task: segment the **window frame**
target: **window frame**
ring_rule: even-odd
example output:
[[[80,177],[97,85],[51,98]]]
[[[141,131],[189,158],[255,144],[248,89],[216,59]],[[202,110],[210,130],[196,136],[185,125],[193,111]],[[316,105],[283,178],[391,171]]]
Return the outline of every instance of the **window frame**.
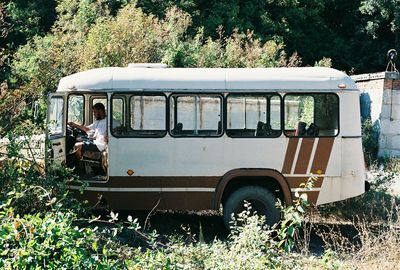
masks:
[[[179,92],[171,92],[169,96],[168,97],[168,122],[167,124],[169,137],[170,136],[174,138],[218,138],[222,137],[225,133],[225,127],[226,123],[225,118],[225,98],[224,94],[220,92],[216,93],[198,92],[189,92],[185,93]],[[222,128],[221,133],[214,136],[208,135],[174,135],[171,131],[170,123],[171,117],[170,118],[171,106],[171,102],[174,96],[196,96],[215,97],[219,98],[221,102],[220,103],[220,119],[222,126]],[[174,117],[176,114],[176,108],[174,108]]]
[[[233,92],[226,94],[224,104],[225,112],[224,127],[224,131],[230,139],[231,138],[236,139],[247,138],[268,139],[272,139],[281,137],[283,133],[284,125],[283,103],[283,99],[282,95],[278,92],[237,92],[231,93]],[[228,130],[227,126],[228,122],[228,100],[229,96],[233,96],[267,96],[273,97],[274,96],[279,97],[280,105],[280,126],[279,135],[273,136],[233,136],[228,134]]]
[[[282,104],[283,108],[281,114],[282,112],[283,124],[283,134],[288,138],[334,138],[339,136],[341,132],[340,121],[340,115],[341,117],[340,108],[340,99],[339,95],[335,92],[325,92],[319,91],[321,92],[286,92],[283,96],[283,102]],[[312,96],[314,99],[314,95],[334,95],[337,100],[338,107],[337,112],[337,121],[338,126],[336,135],[332,136],[325,136],[327,135],[321,136],[292,136],[288,135],[285,131],[285,116],[286,112],[285,107],[285,100],[286,96]],[[315,105],[314,110],[313,114],[315,119]]]
[[[125,123],[128,129],[131,129],[130,120],[131,113],[131,108],[130,104],[132,96],[159,96],[165,98],[165,127],[161,135],[161,131],[159,135],[136,135],[128,134],[123,136],[115,134],[112,128],[110,128],[110,133],[113,137],[118,138],[161,138],[165,137],[169,128],[168,125],[169,119],[169,115],[168,96],[163,92],[156,92],[132,91],[126,92],[113,92],[110,99],[110,111],[109,115],[110,123],[110,127],[114,126],[113,125],[113,119],[112,115],[113,111],[113,103],[114,96],[118,96],[119,99],[122,95],[124,98]]]

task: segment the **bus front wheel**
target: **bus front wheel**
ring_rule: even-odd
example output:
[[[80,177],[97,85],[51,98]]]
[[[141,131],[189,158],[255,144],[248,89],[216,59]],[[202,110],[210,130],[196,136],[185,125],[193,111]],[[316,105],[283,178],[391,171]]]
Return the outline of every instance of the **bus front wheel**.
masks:
[[[281,214],[278,208],[277,210],[276,203],[277,201],[274,195],[267,189],[263,187],[259,186],[247,186],[238,189],[231,194],[226,201],[223,208],[223,218],[225,227],[228,229],[231,227],[232,214],[236,217],[240,213],[246,210],[245,205],[245,201],[251,204],[251,214],[255,213],[259,215],[265,216],[266,224],[271,226],[280,221]]]

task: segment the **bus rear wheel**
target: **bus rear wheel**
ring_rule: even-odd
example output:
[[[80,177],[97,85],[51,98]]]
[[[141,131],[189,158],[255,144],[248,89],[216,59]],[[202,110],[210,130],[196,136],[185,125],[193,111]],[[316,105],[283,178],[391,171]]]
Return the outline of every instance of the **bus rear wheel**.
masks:
[[[265,216],[266,222],[269,226],[271,226],[280,221],[281,214],[278,208],[277,210],[276,203],[277,201],[275,197],[268,189],[258,186],[247,186],[238,189],[231,194],[226,201],[223,208],[223,219],[225,227],[229,229],[231,225],[232,213],[235,217],[246,209],[244,205],[245,201],[251,204],[251,213],[253,214],[256,212],[258,215]]]

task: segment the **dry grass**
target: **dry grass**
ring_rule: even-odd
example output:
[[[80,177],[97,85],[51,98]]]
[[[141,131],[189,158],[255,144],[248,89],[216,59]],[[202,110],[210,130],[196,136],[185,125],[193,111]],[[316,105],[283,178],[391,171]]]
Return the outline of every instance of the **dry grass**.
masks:
[[[353,254],[347,254],[343,264],[343,269],[399,269],[400,255],[400,248],[399,250],[400,242],[400,222],[397,222],[396,224],[375,230],[367,227],[366,224],[361,224],[359,228],[359,235],[361,242],[360,248]]]
[[[316,233],[322,240],[324,244],[325,256],[327,251],[334,251],[334,256],[328,254],[328,267],[323,268],[330,269],[400,269],[400,218],[400,209],[397,201],[393,200],[393,204],[384,209],[386,219],[379,219],[375,216],[371,215],[366,218],[361,218],[356,214],[352,220],[333,214],[325,215],[315,211],[310,213],[310,221],[313,222]],[[365,204],[363,213],[368,212],[369,204]],[[354,208],[348,210],[354,212]],[[317,222],[321,225],[316,226]]]

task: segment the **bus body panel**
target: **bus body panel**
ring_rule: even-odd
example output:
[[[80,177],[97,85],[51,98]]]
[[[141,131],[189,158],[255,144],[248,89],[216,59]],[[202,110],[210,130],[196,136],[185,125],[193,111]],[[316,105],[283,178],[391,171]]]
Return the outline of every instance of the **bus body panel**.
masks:
[[[339,94],[340,102],[340,127],[341,133],[340,135],[345,137],[348,136],[356,136],[361,137],[361,117],[359,101],[359,92],[344,92]]]
[[[60,80],[57,91],[74,91],[78,90],[99,91],[106,90],[114,92],[117,91],[130,91],[134,89],[150,90],[159,89],[166,93],[168,89],[174,91],[200,90],[203,92],[226,91],[231,92],[247,90],[271,91],[280,89],[284,90],[321,91],[336,91],[342,89],[357,91],[356,85],[352,79],[343,72],[331,68],[319,67],[271,68],[140,68],[105,67],[79,72],[65,77]],[[343,85],[346,88],[338,88]]]
[[[233,169],[240,168],[269,168],[277,170],[281,170],[287,142],[287,138],[281,138],[273,139],[269,138],[261,139],[240,138],[234,139],[225,136],[218,138],[174,138],[167,136],[161,139],[149,138],[111,138],[109,142],[110,154],[110,176],[127,176],[127,170],[134,170],[134,176],[221,176]]]
[[[65,137],[59,137],[51,139],[51,150],[53,154],[53,159],[55,163],[61,164],[65,163],[66,158],[65,145]]]
[[[342,176],[341,181],[342,183],[340,195],[341,194],[340,200],[342,200],[360,195],[365,192],[365,166],[363,157],[362,146],[362,138],[343,138],[342,155]]]
[[[226,137],[220,138],[185,138],[175,139],[168,136],[162,139],[128,138],[111,139],[109,143],[110,151],[110,178],[123,177],[126,182],[139,182],[146,179],[152,183],[151,187],[163,193],[163,200],[168,205],[174,205],[171,201],[178,191],[171,188],[179,189],[188,196],[193,192],[203,189],[203,193],[210,192],[215,192],[215,188],[222,176],[233,169],[252,169],[265,168],[275,170],[284,175],[293,194],[297,189],[312,194],[313,203],[322,204],[317,199],[323,183],[327,178],[340,180],[341,170],[341,138],[303,138],[299,139],[290,169],[285,172],[284,168],[288,153],[289,141],[294,139],[285,137],[264,139],[238,138],[234,139]],[[310,191],[300,187],[300,183],[305,183],[313,174],[316,178],[314,186]],[[164,178],[171,178],[176,180],[173,186]],[[134,174],[128,178],[127,174],[128,170],[133,170]],[[304,150],[307,143],[313,145],[308,150]],[[141,186],[145,189],[150,186]],[[213,179],[211,185],[209,179]]]

